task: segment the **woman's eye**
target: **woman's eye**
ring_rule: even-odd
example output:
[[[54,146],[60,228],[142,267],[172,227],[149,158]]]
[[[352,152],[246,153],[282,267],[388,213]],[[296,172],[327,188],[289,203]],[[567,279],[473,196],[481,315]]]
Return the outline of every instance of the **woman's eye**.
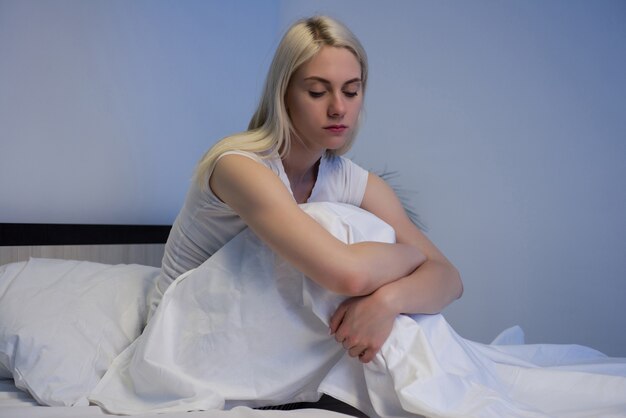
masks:
[[[355,92],[345,91],[343,92],[346,97],[352,98],[358,96],[358,92]]]
[[[323,96],[325,92],[323,92],[309,91],[309,95],[314,98],[318,98]]]

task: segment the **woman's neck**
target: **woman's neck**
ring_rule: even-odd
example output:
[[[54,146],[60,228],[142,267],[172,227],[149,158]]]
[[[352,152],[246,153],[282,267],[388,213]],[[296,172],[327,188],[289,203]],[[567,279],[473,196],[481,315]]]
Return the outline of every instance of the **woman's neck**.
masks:
[[[283,166],[286,174],[289,180],[293,195],[298,203],[305,203],[310,196],[317,179],[319,164],[322,154],[316,154],[308,152],[302,152],[297,147],[290,149],[289,153],[282,160]]]

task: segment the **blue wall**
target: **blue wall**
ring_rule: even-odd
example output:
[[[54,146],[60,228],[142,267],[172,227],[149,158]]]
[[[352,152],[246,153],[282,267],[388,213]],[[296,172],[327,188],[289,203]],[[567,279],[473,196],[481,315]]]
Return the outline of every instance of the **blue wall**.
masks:
[[[168,224],[172,222],[181,204],[195,164],[202,154],[217,138],[245,129],[260,92],[265,70],[272,55],[278,16],[276,2],[144,1],[18,0],[0,2],[0,190],[6,193],[0,201],[0,222],[43,222]]]
[[[371,80],[367,96],[365,123],[351,157],[370,169],[399,171],[398,184],[409,190],[432,239],[460,269],[466,285],[465,296],[446,310],[446,317],[464,337],[487,342],[504,328],[519,323],[526,331],[528,342],[585,343],[613,355],[626,356],[626,303],[626,46],[626,3],[619,1],[452,2],[448,1],[317,1],[291,0],[267,2],[143,1],[0,1],[0,222],[74,222],[169,223],[176,216],[197,159],[217,138],[245,128],[260,91],[266,69],[278,39],[293,19],[321,11],[344,20],[363,41],[371,60]]]

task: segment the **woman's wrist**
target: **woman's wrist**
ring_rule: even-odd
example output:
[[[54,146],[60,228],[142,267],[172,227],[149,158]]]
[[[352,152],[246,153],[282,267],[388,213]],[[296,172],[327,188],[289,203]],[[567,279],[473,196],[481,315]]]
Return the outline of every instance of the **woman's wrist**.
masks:
[[[371,297],[374,298],[376,306],[394,316],[400,315],[402,313],[399,309],[399,304],[396,299],[393,287],[393,282],[381,287],[371,294]]]

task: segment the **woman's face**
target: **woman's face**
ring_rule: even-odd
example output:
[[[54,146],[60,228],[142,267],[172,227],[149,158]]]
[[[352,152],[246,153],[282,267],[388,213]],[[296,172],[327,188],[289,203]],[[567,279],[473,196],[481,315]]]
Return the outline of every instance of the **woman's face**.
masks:
[[[339,149],[351,138],[356,127],[363,100],[361,68],[357,58],[346,48],[324,46],[315,56],[300,67],[293,75],[287,90],[286,104],[296,137],[291,146],[303,145],[308,151],[321,152],[327,149]]]

